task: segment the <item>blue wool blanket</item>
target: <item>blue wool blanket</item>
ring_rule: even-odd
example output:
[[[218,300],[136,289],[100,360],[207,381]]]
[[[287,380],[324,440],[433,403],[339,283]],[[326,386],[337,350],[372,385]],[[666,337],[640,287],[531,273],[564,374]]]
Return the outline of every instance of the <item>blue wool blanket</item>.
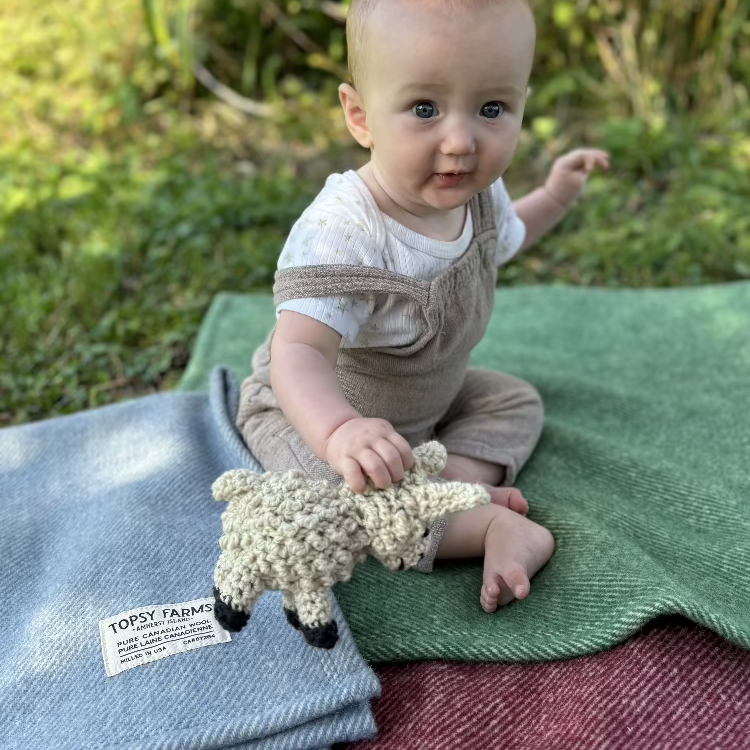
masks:
[[[58,419],[0,430],[0,582],[5,598],[0,634],[0,747],[10,750],[170,749],[305,750],[372,736],[375,730],[368,700],[380,691],[377,679],[360,655],[337,607],[340,641],[332,651],[311,648],[284,620],[279,594],[266,594],[259,602],[248,627],[230,641],[180,653],[107,677],[103,661],[99,622],[138,607],[168,605],[211,596],[213,569],[219,554],[222,506],[211,499],[212,481],[229,468],[259,468],[241,442],[232,421],[237,401],[237,387],[225,370],[214,371],[209,394],[167,394],[147,397]]]

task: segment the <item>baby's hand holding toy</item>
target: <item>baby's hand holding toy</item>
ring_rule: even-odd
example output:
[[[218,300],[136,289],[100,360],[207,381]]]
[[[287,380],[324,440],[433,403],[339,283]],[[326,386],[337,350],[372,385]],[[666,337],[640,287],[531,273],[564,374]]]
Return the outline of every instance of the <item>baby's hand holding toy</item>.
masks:
[[[333,617],[332,585],[351,579],[355,566],[371,555],[392,571],[416,567],[427,549],[429,529],[441,517],[491,503],[488,491],[480,485],[436,478],[447,463],[447,450],[434,440],[415,448],[411,466],[401,480],[382,490],[368,486],[363,494],[319,480],[313,480],[300,471],[257,473],[244,468],[223,473],[211,487],[215,498],[230,503],[222,515],[221,553],[215,571],[215,617],[223,627],[236,633],[247,624],[257,601],[266,590],[280,591],[288,624],[300,631],[311,646],[332,649],[338,640],[338,626]]]
[[[582,148],[571,151],[556,160],[545,183],[544,188],[551,197],[567,209],[578,198],[590,175],[596,167],[606,170],[609,168],[609,154],[603,150]]]
[[[411,448],[406,440],[384,419],[357,417],[346,422],[337,428],[328,439],[325,450],[325,460],[335,472],[341,475],[353,492],[363,492],[366,487],[366,477],[369,476],[376,488],[383,489],[403,478],[404,472],[413,468],[413,458]]]

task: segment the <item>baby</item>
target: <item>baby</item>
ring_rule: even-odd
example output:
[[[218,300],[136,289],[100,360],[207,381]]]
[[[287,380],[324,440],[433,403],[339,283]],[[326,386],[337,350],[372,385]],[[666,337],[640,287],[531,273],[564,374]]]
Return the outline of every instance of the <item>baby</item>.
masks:
[[[412,448],[432,438],[441,441],[450,453],[443,477],[484,484],[493,503],[434,523],[419,570],[430,571],[434,558],[485,557],[480,603],[487,612],[529,594],[531,578],[552,555],[555,541],[548,530],[526,518],[529,502],[512,485],[540,438],[543,422],[542,400],[531,386],[509,375],[468,367],[469,354],[485,333],[494,300],[497,269],[556,225],[575,201],[593,168],[609,166],[606,152],[578,149],[557,160],[544,185],[513,204],[501,181],[518,143],[535,43],[535,22],[526,0],[353,0],[346,20],[351,82],[339,86],[340,99],[351,136],[371,153],[363,168],[334,175],[294,226],[280,258],[274,289],[278,323],[253,358],[253,374],[243,382],[238,424],[249,447],[266,470],[301,469],[312,476],[364,490],[367,477],[380,489],[400,480],[413,463]]]

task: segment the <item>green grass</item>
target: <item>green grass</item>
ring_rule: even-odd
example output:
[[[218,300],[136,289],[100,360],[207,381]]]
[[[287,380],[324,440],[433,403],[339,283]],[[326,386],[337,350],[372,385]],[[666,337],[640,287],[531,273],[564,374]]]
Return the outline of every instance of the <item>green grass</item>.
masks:
[[[604,286],[659,287],[725,282],[750,278],[750,171],[750,139],[740,134],[728,134],[721,138],[703,135],[684,121],[676,121],[655,131],[640,120],[614,119],[601,126],[583,128],[585,141],[610,150],[612,167],[608,174],[592,178],[583,201],[572,211],[557,230],[501,275],[505,281],[528,283],[567,283]],[[512,166],[507,179],[512,191],[515,181]],[[522,190],[530,181],[522,179],[515,185]]]
[[[102,164],[84,175],[53,169],[2,186],[6,192],[29,197],[25,204],[0,211],[3,275],[3,360],[11,366],[0,374],[3,397],[0,420],[23,421],[101,404],[122,396],[170,387],[185,364],[196,328],[213,294],[220,289],[249,289],[267,286],[273,274],[273,259],[283,238],[283,227],[290,225],[307,200],[299,183],[268,178],[240,179],[205,155],[198,170],[176,156],[156,170],[145,169],[136,160]]]
[[[138,2],[127,0],[113,8],[102,0],[10,2],[0,10],[0,86],[9,94],[0,115],[4,138],[0,146],[0,344],[0,425],[36,420],[174,386],[186,364],[201,319],[213,295],[220,290],[270,289],[277,257],[287,231],[329,171],[362,164],[363,153],[350,145],[334,100],[301,88],[269,121],[243,118],[223,105],[171,85],[169,64],[152,49]],[[545,241],[500,272],[505,284],[565,283],[612,286],[670,286],[750,279],[750,138],[738,122],[748,122],[748,105],[722,125],[686,116],[635,118],[620,112],[581,110],[553,116],[531,99],[527,128],[506,182],[516,197],[542,179],[554,157],[583,142],[611,150],[612,171],[592,179],[584,200]]]

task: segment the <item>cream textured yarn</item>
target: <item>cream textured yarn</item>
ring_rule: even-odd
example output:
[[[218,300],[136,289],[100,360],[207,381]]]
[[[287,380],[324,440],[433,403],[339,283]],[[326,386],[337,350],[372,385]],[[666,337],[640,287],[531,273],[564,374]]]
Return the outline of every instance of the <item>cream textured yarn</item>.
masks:
[[[380,491],[369,482],[365,493],[355,493],[345,485],[334,486],[323,480],[313,480],[300,471],[258,473],[244,469],[225,472],[212,486],[214,498],[230,502],[222,516],[223,534],[220,540],[221,553],[215,572],[216,617],[227,630],[240,630],[246,623],[257,600],[265,590],[282,590],[284,607],[290,624],[301,630],[310,644],[330,649],[337,640],[337,627],[332,618],[331,586],[351,578],[355,565],[371,554],[392,571],[416,566],[425,551],[425,536],[431,524],[444,516],[488,503],[491,497],[481,485],[448,481],[436,475],[446,466],[447,452],[441,444],[433,440],[414,449],[414,466],[400,482]]]

